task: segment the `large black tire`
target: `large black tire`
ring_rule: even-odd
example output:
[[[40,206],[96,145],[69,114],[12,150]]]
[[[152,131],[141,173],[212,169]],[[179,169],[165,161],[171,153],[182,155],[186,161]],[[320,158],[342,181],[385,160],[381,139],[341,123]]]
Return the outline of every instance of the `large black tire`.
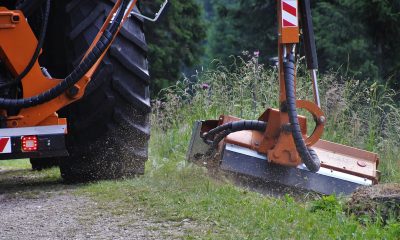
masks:
[[[76,182],[127,177],[144,173],[145,162],[148,157],[148,144],[150,133],[149,115],[151,111],[149,87],[149,80],[147,56],[147,47],[143,30],[143,21],[133,15],[125,22],[121,31],[109,50],[86,90],[84,98],[66,107],[59,112],[60,116],[68,118],[68,129],[67,146],[70,153],[69,157],[60,159],[60,168],[62,177],[69,182]],[[48,46],[50,59],[55,59],[54,54],[60,47],[60,43],[65,45],[64,53],[59,53],[56,60],[51,63],[47,59],[51,69],[58,65],[58,69],[65,67],[65,71],[71,71],[80,61],[101,27],[113,5],[111,0],[74,0],[72,1],[54,1],[56,5],[52,21],[57,23],[58,28],[63,28],[64,35],[58,36],[60,29],[55,29],[48,38],[49,42],[61,41],[55,46]],[[64,55],[64,60],[60,60],[60,55]],[[65,28],[60,25],[64,24]]]

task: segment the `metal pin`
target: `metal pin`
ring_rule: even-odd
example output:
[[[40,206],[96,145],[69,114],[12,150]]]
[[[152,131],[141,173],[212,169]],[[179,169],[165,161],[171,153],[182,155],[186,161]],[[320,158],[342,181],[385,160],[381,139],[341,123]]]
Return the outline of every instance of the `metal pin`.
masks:
[[[296,50],[296,44],[293,44],[291,53],[293,53],[294,54]]]
[[[286,45],[283,45],[283,55],[286,60],[287,54],[287,49]]]
[[[317,71],[316,69],[312,69],[311,72],[310,72],[313,83],[314,100],[317,105],[321,108],[321,106],[319,92],[318,84]]]

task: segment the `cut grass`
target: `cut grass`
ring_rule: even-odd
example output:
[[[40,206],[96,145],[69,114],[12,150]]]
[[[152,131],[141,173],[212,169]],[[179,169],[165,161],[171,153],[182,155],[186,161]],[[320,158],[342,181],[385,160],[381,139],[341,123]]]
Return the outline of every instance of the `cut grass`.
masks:
[[[99,208],[117,216],[137,212],[158,222],[176,222],[177,227],[187,224],[192,226],[185,229],[184,238],[189,239],[316,239],[320,238],[331,239],[398,239],[400,232],[400,223],[393,221],[386,225],[371,221],[366,218],[361,222],[353,216],[347,216],[344,212],[340,201],[331,198],[327,201],[298,202],[289,196],[279,199],[266,196],[238,188],[229,183],[213,180],[201,168],[185,163],[184,159],[171,159],[156,168],[152,167],[153,163],[149,160],[147,171],[145,176],[138,178],[119,181],[105,181],[77,186],[71,189],[77,194],[90,197],[99,203]],[[51,184],[51,191],[61,191],[66,187],[60,184],[60,177],[57,168],[45,171],[35,172],[25,170],[14,172],[14,176],[8,176],[10,183],[20,187],[15,190],[19,197],[32,198],[41,191],[48,191],[47,185]],[[156,142],[152,141],[151,148],[157,148]],[[12,181],[20,178],[24,179],[22,183]],[[4,189],[5,185],[0,184],[0,188]],[[16,167],[21,163],[16,162]]]
[[[400,223],[392,222],[385,226],[377,222],[365,220],[363,225],[354,217],[345,215],[340,201],[335,208],[319,208],[323,210],[314,210],[315,202],[297,202],[288,196],[282,199],[273,198],[238,188],[228,183],[223,183],[212,180],[198,167],[187,166],[171,172],[166,166],[141,178],[122,181],[107,181],[93,184],[83,187],[80,191],[105,204],[112,202],[117,209],[124,209],[130,211],[142,211],[147,215],[160,221],[190,222],[196,226],[186,233],[186,238],[213,239],[348,239],[396,239],[400,233]]]

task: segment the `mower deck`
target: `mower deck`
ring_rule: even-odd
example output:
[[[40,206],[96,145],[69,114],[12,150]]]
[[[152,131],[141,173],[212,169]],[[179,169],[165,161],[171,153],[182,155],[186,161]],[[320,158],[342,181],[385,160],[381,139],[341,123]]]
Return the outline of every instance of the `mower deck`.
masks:
[[[306,190],[312,191],[323,194],[342,194],[347,195],[353,193],[359,186],[369,186],[376,183],[376,168],[378,161],[377,155],[369,152],[321,140],[316,144],[313,148],[318,154],[322,164],[320,170],[316,173],[311,172],[303,165],[298,166],[297,168],[280,166],[269,162],[266,156],[258,153],[250,149],[227,143],[223,147],[219,159],[204,159],[203,155],[207,151],[209,146],[203,142],[200,136],[202,122],[197,122],[193,130],[193,135],[190,145],[188,156],[189,161],[200,163],[200,164],[214,162],[221,170],[247,178],[247,179],[265,183],[265,186],[270,186],[271,183]]]

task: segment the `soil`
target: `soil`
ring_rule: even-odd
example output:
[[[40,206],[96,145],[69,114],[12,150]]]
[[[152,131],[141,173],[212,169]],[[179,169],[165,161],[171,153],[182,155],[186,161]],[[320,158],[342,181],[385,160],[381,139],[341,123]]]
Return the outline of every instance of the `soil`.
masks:
[[[347,204],[348,210],[357,216],[367,215],[375,219],[379,218],[384,221],[391,219],[395,219],[400,221],[400,184],[380,184],[370,187],[364,187],[353,193]]]
[[[90,198],[76,194],[76,189],[80,186],[64,185],[58,180],[48,180],[38,181],[33,173],[28,173],[29,170],[7,171],[1,170],[0,175],[0,238],[9,240],[18,239],[176,239],[184,237],[186,230],[191,227],[189,223],[162,222],[147,218],[143,213],[135,212],[131,209],[115,213],[112,204],[101,206]]]

